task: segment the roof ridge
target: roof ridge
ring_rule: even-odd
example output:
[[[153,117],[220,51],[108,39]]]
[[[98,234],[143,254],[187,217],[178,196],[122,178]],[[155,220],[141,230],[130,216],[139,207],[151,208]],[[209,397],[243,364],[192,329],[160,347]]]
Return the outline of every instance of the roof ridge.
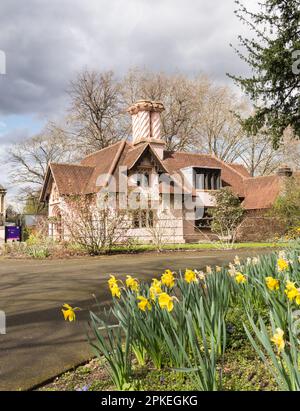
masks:
[[[219,162],[225,166],[229,168],[235,173],[239,175],[242,179],[249,178],[247,177],[246,177],[241,173],[233,167],[228,163],[216,156],[217,155],[204,153],[203,154],[197,153],[182,152],[178,151],[177,153],[176,151],[172,153],[174,153],[187,154],[195,156],[203,156],[212,158]]]
[[[122,139],[124,140],[120,140],[117,142],[108,146],[98,150],[94,152],[89,154],[82,159],[81,161],[85,161],[84,160],[97,154],[100,152],[102,152],[115,146],[125,141],[126,143],[126,140]]]
[[[52,162],[48,165],[53,166],[51,165],[59,166],[63,165],[64,166],[73,166],[85,168],[93,168],[95,167],[83,165],[82,164],[72,163],[63,162],[61,163],[54,163]]]
[[[218,157],[212,154],[202,153],[195,153],[182,151],[166,150],[164,151],[168,153],[181,154],[186,154],[196,156],[205,156],[213,158],[217,158],[218,160]]]
[[[256,179],[262,178],[275,177],[280,177],[275,174],[270,174],[268,175],[255,176],[245,177],[245,180],[252,180],[252,181]]]

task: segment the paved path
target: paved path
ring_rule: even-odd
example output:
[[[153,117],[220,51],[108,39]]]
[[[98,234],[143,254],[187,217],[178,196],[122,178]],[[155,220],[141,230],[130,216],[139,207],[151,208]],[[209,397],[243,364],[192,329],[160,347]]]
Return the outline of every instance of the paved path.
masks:
[[[190,268],[201,268],[208,264],[222,264],[231,260],[236,253],[225,251],[199,251],[195,252],[176,252],[164,254],[129,255],[52,261],[0,260],[0,310],[5,311],[7,318],[7,335],[0,335],[0,390],[26,390],[51,378],[91,357],[91,351],[86,339],[86,330],[88,311],[94,304],[93,293],[96,297],[101,304],[108,304],[111,300],[107,287],[107,280],[111,272],[119,275],[132,274],[142,279],[151,279],[167,268],[175,270]],[[61,307],[64,302],[81,307],[85,310],[78,314],[79,321],[72,323],[63,322]],[[256,255],[263,251],[238,251],[239,256]]]

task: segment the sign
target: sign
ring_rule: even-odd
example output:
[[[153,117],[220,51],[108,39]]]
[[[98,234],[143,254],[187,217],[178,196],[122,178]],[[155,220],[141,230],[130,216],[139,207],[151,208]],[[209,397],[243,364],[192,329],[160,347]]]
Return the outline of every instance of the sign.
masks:
[[[5,228],[6,232],[6,241],[21,241],[21,227],[17,226],[8,226]]]

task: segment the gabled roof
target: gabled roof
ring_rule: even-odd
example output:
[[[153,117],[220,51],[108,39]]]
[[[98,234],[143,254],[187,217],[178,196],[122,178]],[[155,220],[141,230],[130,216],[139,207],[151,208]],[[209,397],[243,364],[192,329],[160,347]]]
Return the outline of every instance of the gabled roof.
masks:
[[[57,164],[53,163],[49,165],[46,175],[45,181],[42,192],[40,197],[41,201],[45,201],[48,194],[50,194],[49,189],[49,181],[54,180],[60,195],[73,195],[85,192],[86,186],[92,174],[94,169],[90,167],[83,166],[75,164]]]
[[[181,152],[164,151],[164,159],[160,159],[149,142],[135,146],[125,140],[119,142],[85,157],[80,164],[51,164],[48,168],[40,200],[45,201],[50,193],[51,182],[55,181],[60,195],[89,194],[95,193],[108,182],[111,176],[115,176],[118,186],[119,167],[124,166],[129,170],[134,168],[148,149],[162,169],[173,178],[177,185],[181,185],[183,181],[176,178],[177,174],[182,177],[182,169],[189,167],[210,168],[221,169],[221,176],[224,184],[232,187],[233,191],[243,199],[243,206],[249,210],[269,208],[274,202],[282,187],[282,178],[276,175],[251,178],[243,165],[232,163],[227,163],[212,155]],[[183,187],[185,193],[195,195],[195,190],[190,187]],[[164,192],[165,188],[160,184],[160,191]],[[99,175],[106,177],[99,182]]]

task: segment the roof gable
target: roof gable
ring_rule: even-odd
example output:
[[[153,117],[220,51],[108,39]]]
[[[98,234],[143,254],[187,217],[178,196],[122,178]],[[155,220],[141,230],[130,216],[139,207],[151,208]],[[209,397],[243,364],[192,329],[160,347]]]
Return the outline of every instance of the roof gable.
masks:
[[[85,188],[93,172],[94,168],[79,165],[71,164],[59,164],[51,163],[48,168],[43,188],[41,195],[41,201],[45,201],[48,194],[50,194],[51,182],[54,181],[58,189],[59,195],[72,195],[79,194],[85,192]]]

